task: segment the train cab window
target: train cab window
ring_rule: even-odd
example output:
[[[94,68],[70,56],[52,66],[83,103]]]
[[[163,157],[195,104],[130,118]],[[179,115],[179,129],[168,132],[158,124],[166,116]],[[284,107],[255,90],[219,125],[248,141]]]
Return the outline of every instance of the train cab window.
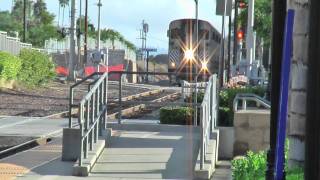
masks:
[[[217,42],[220,43],[221,41],[221,39],[218,35],[217,40]]]
[[[213,31],[211,39],[215,41],[216,41],[216,37],[217,39],[216,34],[215,32],[214,32]]]
[[[171,29],[170,32],[170,38],[173,39],[178,39],[179,37],[180,30],[176,28],[177,29]]]
[[[180,29],[180,33],[179,36],[182,41],[185,41],[186,37],[186,33],[184,29]]]
[[[205,40],[209,40],[209,31],[204,29],[203,29],[201,30],[200,30],[199,34],[200,38],[205,38]]]

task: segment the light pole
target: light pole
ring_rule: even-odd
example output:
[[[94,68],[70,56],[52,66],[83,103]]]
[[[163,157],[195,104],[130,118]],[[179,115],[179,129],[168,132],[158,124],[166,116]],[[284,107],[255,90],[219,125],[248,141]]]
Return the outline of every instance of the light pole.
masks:
[[[100,42],[101,34],[101,30],[100,26],[101,22],[101,7],[102,5],[101,0],[99,0],[98,5],[97,3],[98,9],[98,32],[97,45],[97,49],[100,53],[101,47],[100,47],[101,45],[101,40]]]

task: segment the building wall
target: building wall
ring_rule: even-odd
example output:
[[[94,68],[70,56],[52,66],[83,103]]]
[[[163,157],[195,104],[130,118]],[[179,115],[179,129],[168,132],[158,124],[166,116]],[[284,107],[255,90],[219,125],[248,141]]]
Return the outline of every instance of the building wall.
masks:
[[[265,150],[269,148],[270,140],[270,110],[241,110],[234,113],[234,141],[233,152],[235,156],[240,155],[245,155],[248,150],[252,151],[257,152]]]
[[[308,45],[309,15],[309,4],[308,0],[287,0],[287,9],[295,9],[295,17],[293,35],[293,52],[291,70],[291,80],[289,96],[288,130],[288,134],[290,142],[289,153],[289,166],[294,167],[298,165],[302,165],[304,158],[304,143],[305,131],[306,109],[306,97],[307,77]]]

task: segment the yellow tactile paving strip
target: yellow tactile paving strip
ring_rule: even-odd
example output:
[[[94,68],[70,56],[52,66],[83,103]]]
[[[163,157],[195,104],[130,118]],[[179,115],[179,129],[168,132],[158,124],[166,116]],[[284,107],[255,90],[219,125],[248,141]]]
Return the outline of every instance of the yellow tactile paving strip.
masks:
[[[15,164],[7,163],[0,163],[0,180],[9,180],[16,179],[17,176],[21,176],[26,174],[30,172],[30,171],[38,165],[45,163],[47,163],[52,159],[50,158],[51,159],[41,160],[36,164],[36,166],[30,167],[29,168],[21,166]],[[49,153],[56,153],[61,154],[62,146],[60,141],[57,145],[57,143],[52,142],[47,144],[41,145],[35,148],[22,152],[23,153],[21,154],[30,152]],[[47,154],[42,154],[42,156],[45,155]]]
[[[0,164],[0,180],[9,180],[14,179],[19,175],[28,173],[30,170],[24,167],[18,166],[13,164],[1,163]]]

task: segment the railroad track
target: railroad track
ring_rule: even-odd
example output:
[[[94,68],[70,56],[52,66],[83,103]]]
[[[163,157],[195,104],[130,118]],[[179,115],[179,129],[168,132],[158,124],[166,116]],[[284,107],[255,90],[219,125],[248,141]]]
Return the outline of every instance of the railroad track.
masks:
[[[145,109],[146,109],[152,105],[149,104],[155,103],[159,103],[163,102],[167,100],[175,100],[179,98],[181,94],[174,91],[166,89],[156,89],[158,90],[153,90],[133,95],[121,98],[122,102],[121,111],[122,111],[122,115],[127,116],[131,114],[136,113]],[[118,117],[119,111],[119,99],[111,99],[113,100],[108,100],[107,110],[108,118],[109,119],[115,119]],[[48,118],[68,117],[69,113],[70,112],[66,111],[61,113],[50,116]],[[72,116],[73,118],[77,118],[78,112],[77,108],[76,109],[72,111]]]
[[[151,94],[147,96],[144,96],[130,100],[131,101],[126,101],[122,103],[121,111],[121,115],[125,117],[135,116],[139,115],[140,116],[156,109],[158,109],[163,105],[167,104],[169,101],[171,102],[175,101],[179,99],[181,94],[177,92],[173,92],[168,90],[161,90],[160,92],[155,94]],[[117,103],[115,106],[110,109],[110,107],[107,111],[108,117],[108,119],[113,120],[118,118],[119,112],[119,106]]]

